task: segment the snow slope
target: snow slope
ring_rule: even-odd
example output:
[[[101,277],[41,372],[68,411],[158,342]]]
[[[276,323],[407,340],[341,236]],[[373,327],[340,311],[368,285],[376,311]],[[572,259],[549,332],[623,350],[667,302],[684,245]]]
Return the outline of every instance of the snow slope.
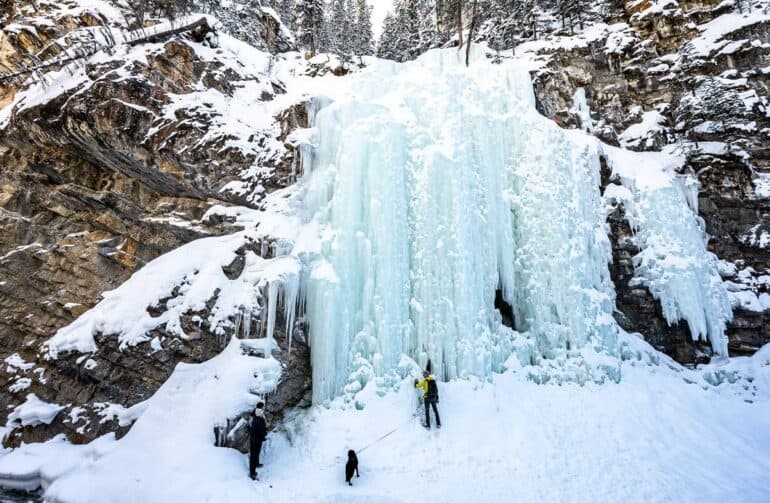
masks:
[[[200,417],[214,418],[247,397],[242,393],[225,394],[244,387],[243,361],[233,346],[209,363],[181,368],[151,400],[148,411],[125,438],[117,442],[106,438],[87,446],[72,446],[58,438],[46,444],[32,444],[0,457],[0,482],[10,486],[9,474],[39,473],[48,477],[47,500],[78,503],[244,501],[300,502],[335,501],[407,502],[412,501],[598,501],[762,502],[770,497],[770,347],[751,358],[734,358],[729,364],[696,371],[686,371],[633,336],[624,335],[623,382],[600,385],[590,384],[537,385],[519,371],[496,375],[491,383],[464,379],[440,385],[442,430],[425,431],[412,416],[418,402],[410,381],[404,380],[383,396],[373,383],[358,394],[354,403],[343,399],[296,414],[280,431],[272,432],[263,453],[259,482],[247,478],[247,457],[229,449],[214,448],[212,435]],[[354,488],[344,485],[344,459],[348,447],[359,451],[361,478],[354,479]],[[717,374],[752,377],[714,387],[705,383]]]

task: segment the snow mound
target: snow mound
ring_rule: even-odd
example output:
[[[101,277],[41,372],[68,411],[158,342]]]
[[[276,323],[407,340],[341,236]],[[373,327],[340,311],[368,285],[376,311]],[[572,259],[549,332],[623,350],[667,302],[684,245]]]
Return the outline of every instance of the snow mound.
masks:
[[[64,407],[58,405],[45,402],[39,399],[33,392],[27,395],[25,402],[15,407],[9,415],[6,427],[25,426],[34,426],[42,424],[50,424],[56,416]]]
[[[107,501],[223,501],[223,496],[251,489],[245,474],[245,458],[237,450],[214,447],[214,427],[256,405],[260,398],[275,388],[280,372],[280,363],[271,357],[257,358],[243,354],[240,341],[234,338],[221,354],[202,364],[179,364],[171,376],[147,402],[146,409],[123,438],[107,452],[81,469],[72,471],[54,481],[46,491],[46,498],[56,501],[102,502]]]

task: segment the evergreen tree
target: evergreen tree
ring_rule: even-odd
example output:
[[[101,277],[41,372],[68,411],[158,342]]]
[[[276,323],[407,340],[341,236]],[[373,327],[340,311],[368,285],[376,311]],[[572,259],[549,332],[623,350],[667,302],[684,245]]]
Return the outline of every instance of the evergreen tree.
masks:
[[[329,31],[329,51],[338,54],[346,54],[347,41],[345,40],[347,31],[344,27],[347,25],[345,0],[332,0],[327,18],[327,24]]]
[[[345,0],[344,10],[345,12],[345,19],[342,27],[343,45],[343,54],[350,55],[354,54],[356,52],[356,18],[353,0]]]
[[[749,114],[743,101],[735,90],[731,89],[716,78],[706,78],[690,93],[685,94],[681,99],[674,113],[677,130],[685,131],[688,136],[695,132],[695,137],[699,135],[720,132],[726,132],[740,125]]]
[[[371,9],[366,0],[356,0],[356,16],[354,41],[355,49],[355,53],[359,55],[369,55],[373,54],[373,40],[371,18]]]
[[[436,3],[432,0],[397,0],[395,6],[395,13],[387,17],[383,26],[383,32],[378,47],[378,56],[399,61],[413,59],[430,48],[439,45],[443,40],[437,29],[436,20]]]
[[[437,29],[437,19],[436,2],[433,0],[416,0],[419,23],[419,42],[418,51],[421,53],[433,47],[440,45],[441,41]]]
[[[587,0],[556,0],[555,5],[557,13],[561,20],[563,28],[569,27],[571,33],[574,33],[575,26],[578,25],[581,30],[584,28],[584,23],[583,14],[588,8]]]
[[[454,36],[458,36],[459,42],[462,43],[462,35],[460,27],[462,26],[462,9],[463,5],[462,0],[436,0],[436,22],[437,30],[442,42],[450,39]]]
[[[383,23],[382,31],[377,48],[377,56],[381,58],[390,59],[400,61],[401,59],[398,48],[397,42],[399,35],[400,28],[396,16],[389,12],[385,16]]]
[[[296,5],[296,25],[298,42],[309,49],[311,57],[318,53],[327,50],[328,34],[326,27],[324,12],[324,4],[323,0],[299,0]]]
[[[146,16],[150,15],[166,17],[172,20],[191,12],[194,5],[194,0],[129,0],[128,4],[132,11],[139,25],[143,25]],[[209,3],[207,2],[198,2],[201,3]]]
[[[482,39],[486,40],[493,49],[500,50],[515,47],[521,40],[535,40],[543,30],[543,23],[541,11],[535,0],[488,0],[483,3],[479,2],[480,8],[480,17],[483,23],[479,33]]]

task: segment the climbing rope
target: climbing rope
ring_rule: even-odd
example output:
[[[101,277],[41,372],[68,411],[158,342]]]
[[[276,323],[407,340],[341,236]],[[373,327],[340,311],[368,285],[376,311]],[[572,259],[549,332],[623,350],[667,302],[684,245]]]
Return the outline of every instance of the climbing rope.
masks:
[[[419,415],[416,411],[410,418],[409,420],[383,435],[374,441],[362,448],[355,452],[359,453],[362,452],[372,446],[389,436],[398,430],[402,428],[412,422]]]

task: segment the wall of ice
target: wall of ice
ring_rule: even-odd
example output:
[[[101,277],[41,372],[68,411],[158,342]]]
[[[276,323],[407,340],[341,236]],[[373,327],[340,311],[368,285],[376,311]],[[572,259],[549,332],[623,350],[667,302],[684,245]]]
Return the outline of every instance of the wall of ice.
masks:
[[[536,112],[529,74],[512,64],[492,65],[478,52],[468,70],[456,50],[431,51],[416,61],[404,65],[380,61],[354,78],[354,95],[337,99],[314,116],[318,135],[311,160],[306,166],[306,212],[323,227],[321,256],[315,259],[307,275],[306,306],[312,350],[314,400],[324,400],[344,390],[355,391],[367,380],[390,373],[406,354],[422,365],[430,358],[436,374],[445,379],[470,376],[486,377],[501,369],[514,351],[524,364],[562,360],[586,348],[600,354],[615,355],[617,329],[612,317],[614,294],[607,267],[611,254],[599,191],[598,153],[593,141],[572,138]],[[501,316],[494,306],[496,289],[513,308],[517,333],[501,324]]]

